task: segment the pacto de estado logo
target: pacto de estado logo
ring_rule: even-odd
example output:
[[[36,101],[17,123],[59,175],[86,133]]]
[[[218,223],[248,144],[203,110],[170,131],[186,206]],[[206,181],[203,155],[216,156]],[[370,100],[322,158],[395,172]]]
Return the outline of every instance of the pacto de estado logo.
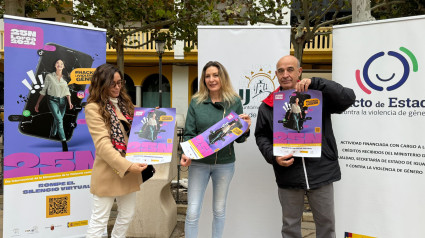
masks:
[[[355,73],[357,83],[362,90],[367,94],[371,94],[371,90],[366,87],[362,80],[362,76],[365,83],[372,89],[376,91],[383,91],[384,89],[383,85],[385,85],[387,91],[391,91],[396,89],[402,86],[407,80],[410,74],[411,69],[409,64],[408,59],[410,59],[412,66],[412,71],[417,73],[418,69],[418,64],[417,60],[415,56],[411,51],[404,47],[400,47],[399,49],[403,54],[393,51],[388,51],[386,55],[396,58],[401,64],[403,68],[402,73],[394,72],[390,73],[385,76],[380,75],[379,73],[375,73],[375,77],[371,79],[369,76],[370,70],[372,63],[378,63],[382,58],[386,54],[382,51],[377,53],[371,56],[366,62],[363,67],[363,73],[358,68]],[[408,58],[407,60],[406,55]]]

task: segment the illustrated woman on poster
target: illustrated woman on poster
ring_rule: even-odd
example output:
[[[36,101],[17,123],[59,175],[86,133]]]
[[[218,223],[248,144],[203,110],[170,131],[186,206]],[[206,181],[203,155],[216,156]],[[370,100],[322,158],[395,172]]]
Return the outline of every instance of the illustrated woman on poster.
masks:
[[[50,137],[54,138],[57,134],[62,143],[63,151],[67,151],[68,149],[66,144],[66,140],[63,123],[63,118],[65,114],[66,108],[66,101],[68,101],[69,108],[72,109],[73,105],[71,102],[70,93],[67,82],[64,78],[63,71],[65,67],[63,60],[59,59],[55,61],[55,72],[50,73],[46,75],[44,82],[44,88],[40,91],[40,95],[35,106],[35,111],[39,113],[39,105],[41,101],[47,93],[48,99],[48,106],[52,114],[54,120],[50,132]]]
[[[140,138],[143,138],[149,140],[153,142],[153,141],[157,140],[158,134],[161,132],[165,132],[165,130],[161,130],[161,126],[162,122],[159,120],[160,116],[165,114],[161,111],[157,110],[153,110],[148,113],[147,120],[140,130],[140,131],[136,132],[136,134],[138,134]]]
[[[151,113],[150,113],[148,121],[148,126],[150,134],[150,140],[155,141],[158,133],[155,133],[159,130],[158,125],[156,118],[156,114],[157,113],[153,112]]]
[[[302,119],[302,115],[300,106],[299,105],[299,100],[298,96],[295,100],[295,103],[292,103],[291,106],[291,110],[289,114],[289,119],[290,119],[292,115],[292,117],[294,121],[297,132],[300,132],[299,120]]]

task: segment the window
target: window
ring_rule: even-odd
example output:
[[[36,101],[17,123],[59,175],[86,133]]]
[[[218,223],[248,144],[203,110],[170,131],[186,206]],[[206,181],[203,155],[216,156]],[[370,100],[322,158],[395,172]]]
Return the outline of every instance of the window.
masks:
[[[152,74],[145,79],[142,85],[142,107],[151,108],[158,106],[159,106],[159,74]],[[163,76],[162,77],[162,86],[163,84],[162,91],[162,103],[161,107],[163,107],[167,108],[171,107],[170,92],[170,84],[167,78]]]

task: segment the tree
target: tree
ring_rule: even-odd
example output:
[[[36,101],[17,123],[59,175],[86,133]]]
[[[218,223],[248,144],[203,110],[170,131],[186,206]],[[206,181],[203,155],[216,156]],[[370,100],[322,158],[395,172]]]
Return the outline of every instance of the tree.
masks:
[[[371,15],[370,3],[370,0],[352,0],[352,9],[353,14],[352,21],[353,23],[367,21],[372,21],[376,19]]]
[[[24,16],[25,12],[25,6],[26,0],[6,0],[2,3],[4,3],[4,12],[2,12],[2,16],[4,13],[6,14],[20,16]]]
[[[294,55],[302,62],[303,51],[306,43],[314,39],[316,35],[330,33],[319,33],[319,27],[330,27],[336,24],[349,23],[351,19],[351,5],[349,0],[219,0],[204,1],[192,0],[168,0],[164,1],[146,0],[82,0],[78,1],[64,0],[17,0],[25,3],[25,12],[35,15],[50,6],[55,6],[58,12],[64,14],[72,16],[76,24],[86,25],[90,23],[97,27],[107,29],[107,41],[117,51],[117,64],[121,71],[124,72],[124,49],[141,47],[146,44],[150,44],[157,39],[167,40],[167,46],[170,50],[174,41],[181,40],[197,42],[197,24],[232,24],[245,25],[249,23],[254,24],[260,22],[283,26],[288,7],[293,15],[291,34],[291,41],[294,47]],[[379,18],[398,16],[412,12],[420,14],[425,11],[423,0],[377,0],[370,9],[379,13]],[[152,38],[142,42],[130,42],[128,37],[137,32],[152,32]],[[64,5],[74,3],[73,9],[66,9]],[[169,31],[160,31],[167,28]],[[12,0],[5,1],[18,2]],[[364,2],[369,0],[359,0]]]
[[[78,4],[75,4],[73,9],[64,9],[56,5],[58,12],[64,14],[72,16],[76,24],[87,25],[88,22],[97,27],[105,28],[107,32],[107,42],[117,51],[117,64],[120,70],[124,73],[124,48],[137,48],[151,43],[157,39],[166,40],[168,49],[172,48],[173,41],[180,40],[185,40],[189,41],[197,38],[197,25],[201,22],[206,23],[214,21],[213,19],[217,19],[218,15],[214,13],[214,6],[212,2],[191,0],[171,1],[139,0],[80,0]],[[127,38],[137,32],[152,32],[152,38],[142,42],[129,42]],[[168,31],[160,31],[164,29],[168,29]]]
[[[350,1],[346,0],[265,0],[258,0],[255,6],[250,9],[247,16],[252,23],[263,22],[281,25],[283,17],[282,9],[287,6],[291,11],[294,19],[291,23],[291,42],[294,48],[294,55],[302,64],[302,57],[304,48],[306,43],[313,40],[317,34],[330,34],[330,32],[326,33],[322,33],[317,30],[322,27],[332,27],[333,25],[350,22],[352,17],[351,12],[351,6]],[[399,6],[411,1],[403,0],[381,0],[369,9],[373,12],[384,7]],[[413,0],[416,2],[423,0]],[[270,16],[265,19],[264,16]]]
[[[3,14],[18,16],[25,17],[34,17],[38,16],[41,12],[46,11],[50,5],[54,2],[56,2],[56,4],[63,4],[65,0],[46,0],[42,1],[38,0],[5,0],[1,2],[0,7],[1,5],[0,10],[1,18],[3,18]]]
[[[382,5],[384,3],[389,1],[387,0],[377,0],[372,3],[372,8],[373,6],[376,10],[375,11],[375,15],[377,19],[384,19],[409,16],[420,15],[425,14],[425,1],[423,0],[419,0],[403,1],[403,4]],[[379,5],[382,7],[377,7],[375,6],[380,6]]]

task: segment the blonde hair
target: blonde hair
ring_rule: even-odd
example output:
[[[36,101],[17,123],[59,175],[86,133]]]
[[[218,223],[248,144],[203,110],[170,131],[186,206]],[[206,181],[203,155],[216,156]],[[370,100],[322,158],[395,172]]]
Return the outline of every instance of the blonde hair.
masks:
[[[202,72],[199,86],[199,90],[193,97],[198,104],[208,99],[209,95],[209,90],[205,82],[205,78],[206,70],[210,67],[215,67],[218,69],[218,73],[220,80],[221,87],[220,89],[221,97],[224,103],[228,106],[234,103],[236,98],[239,98],[239,96],[234,90],[231,83],[230,78],[227,71],[223,65],[216,61],[209,61],[203,68]]]
[[[109,64],[105,64],[98,66],[92,76],[91,83],[89,89],[89,95],[86,103],[97,103],[99,106],[99,112],[109,129],[111,126],[111,115],[105,107],[109,100],[109,87],[113,84],[114,78],[115,73],[119,73],[122,81],[124,82],[123,76],[119,69],[113,65]],[[125,85],[122,85],[120,91],[118,98],[121,100],[128,113],[132,116],[134,111],[134,106],[129,95],[127,93]]]

